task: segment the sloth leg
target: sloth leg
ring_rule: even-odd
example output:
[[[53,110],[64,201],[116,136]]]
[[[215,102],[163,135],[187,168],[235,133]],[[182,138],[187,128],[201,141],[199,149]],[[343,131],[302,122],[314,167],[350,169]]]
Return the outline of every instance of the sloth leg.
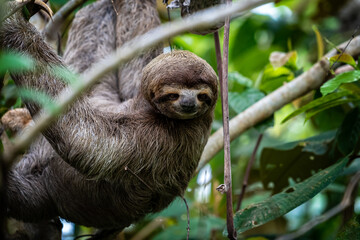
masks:
[[[53,218],[57,216],[57,211],[52,199],[50,197],[47,185],[48,177],[48,170],[49,162],[55,159],[48,154],[52,152],[51,147],[44,137],[41,136],[31,147],[28,153],[24,155],[22,159],[15,166],[9,173],[6,187],[8,211],[8,215],[17,219],[34,222]]]
[[[101,60],[115,52],[116,46],[115,27],[116,15],[112,4],[110,0],[101,0],[85,7],[78,11],[72,24],[64,55],[64,62],[74,71],[81,74],[85,74],[89,69],[97,64]],[[90,93],[91,100],[91,104],[96,109],[108,112],[114,112],[118,111],[117,107],[121,102],[119,98],[117,86],[117,77],[114,71],[103,77],[99,83],[93,87]]]
[[[118,14],[116,20],[116,47],[118,48],[122,46],[127,42],[133,39],[160,25],[160,19],[159,19],[155,0],[146,1],[142,0],[133,0],[129,1],[119,0],[114,0],[114,8],[116,8]],[[162,46],[157,46],[146,51],[142,52],[140,56],[136,57],[120,68],[117,74],[118,78],[118,86],[120,98],[123,101],[134,97],[139,93],[142,75],[142,69],[155,57],[162,53]]]

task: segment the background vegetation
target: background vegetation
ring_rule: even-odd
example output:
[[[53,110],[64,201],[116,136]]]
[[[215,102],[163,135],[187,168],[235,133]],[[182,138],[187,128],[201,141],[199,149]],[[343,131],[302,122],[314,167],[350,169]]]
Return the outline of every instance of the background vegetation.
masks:
[[[252,166],[245,196],[241,204],[242,211],[235,213],[235,225],[240,234],[238,238],[255,239],[274,239],[285,233],[296,230],[316,217],[325,214],[340,203],[352,177],[356,172],[360,171],[360,161],[357,157],[359,149],[360,123],[359,101],[360,97],[360,72],[357,62],[357,57],[343,56],[339,59],[333,59],[337,67],[345,63],[353,66],[356,70],[332,78],[320,89],[294,101],[276,112],[271,118],[249,130],[233,141],[231,146],[233,181],[233,196],[235,208],[242,188],[246,168],[258,140],[260,144],[256,152],[255,162]],[[360,9],[360,3],[356,0],[284,0],[276,5],[268,4],[257,9],[232,21],[230,29],[229,84],[229,101],[231,118],[235,116],[260,99],[308,70],[319,58],[339,43],[350,40],[358,33],[359,23],[357,14]],[[188,201],[190,212],[190,239],[224,239],[224,234],[226,213],[225,198],[216,189],[223,181],[223,153],[221,152],[192,179],[185,197]],[[141,239],[141,232],[147,239],[186,239],[187,218],[185,204],[179,199],[162,212],[150,216],[125,230],[121,237]],[[356,192],[357,185],[350,196],[348,207],[335,216],[306,232],[300,239],[360,239],[360,195]],[[5,71],[10,68],[26,69],[31,64],[31,60],[12,54],[0,53],[0,74],[4,79],[0,101],[0,111],[1,115],[11,108],[21,107],[22,103],[13,82]],[[171,39],[174,48],[192,51],[206,60],[216,69],[216,62],[213,35],[200,36],[188,33]],[[64,239],[73,239],[74,235],[90,233],[92,229],[71,225],[65,224]],[[214,131],[222,126],[221,115],[220,100],[215,113]],[[63,0],[50,0],[51,6],[55,13],[67,1]],[[71,22],[70,17],[62,30],[61,43],[62,49],[66,43],[67,28]],[[159,13],[167,22],[167,13],[159,0]],[[177,18],[179,13],[172,10],[171,18]]]

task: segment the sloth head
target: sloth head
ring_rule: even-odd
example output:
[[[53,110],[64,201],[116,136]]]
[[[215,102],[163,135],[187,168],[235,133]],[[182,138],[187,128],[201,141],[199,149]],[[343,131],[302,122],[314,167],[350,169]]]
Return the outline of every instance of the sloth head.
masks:
[[[173,51],[173,52],[161,55],[152,60],[143,70],[143,77],[141,85],[141,91],[146,100],[158,111],[162,114],[170,118],[183,119],[190,119],[198,117],[213,110],[215,104],[217,99],[217,91],[218,87],[216,74],[212,68],[208,63],[191,52],[185,51]]]

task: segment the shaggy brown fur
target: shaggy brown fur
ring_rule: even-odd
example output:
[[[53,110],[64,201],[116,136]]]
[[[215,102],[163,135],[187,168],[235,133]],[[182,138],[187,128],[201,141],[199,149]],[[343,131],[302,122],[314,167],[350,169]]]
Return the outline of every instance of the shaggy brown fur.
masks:
[[[26,221],[38,221],[59,216],[76,223],[99,228],[123,228],[149,213],[158,211],[166,207],[175,197],[183,194],[192,176],[208,138],[213,117],[213,111],[217,96],[217,77],[212,68],[203,60],[191,53],[183,51],[177,51],[157,57],[144,69],[142,78],[140,70],[159,51],[155,49],[145,53],[128,64],[116,73],[109,74],[87,94],[79,99],[42,134],[30,148],[16,167],[10,173],[8,188],[9,215]],[[146,0],[116,1],[117,10],[121,13],[117,18],[110,0],[102,0],[79,11],[74,21],[63,61],[44,43],[40,35],[19,13],[6,20],[0,30],[0,47],[9,48],[28,54],[42,64],[26,74],[12,74],[17,85],[40,90],[55,98],[66,86],[65,82],[48,73],[46,69],[55,65],[67,66],[79,73],[84,73],[95,63],[134,36],[159,23],[155,8],[155,1]],[[32,116],[40,112],[40,105],[27,101],[26,105]]]

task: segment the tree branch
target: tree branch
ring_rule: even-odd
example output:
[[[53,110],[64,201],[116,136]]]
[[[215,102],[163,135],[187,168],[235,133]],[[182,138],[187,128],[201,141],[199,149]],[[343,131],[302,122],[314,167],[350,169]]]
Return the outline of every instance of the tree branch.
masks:
[[[312,90],[319,88],[324,82],[329,70],[330,66],[329,62],[327,58],[323,58],[307,71],[292,81],[285,84],[270,94],[263,98],[241,113],[239,114],[230,121],[230,137],[231,141],[253,126],[269,117],[276,111],[288,103],[304,95]],[[204,150],[199,164],[197,170],[198,171],[210,161],[224,146],[222,128],[220,128],[210,137]],[[346,50],[346,53],[352,55],[356,55],[360,53],[360,37],[356,37],[351,43]],[[336,50],[334,50],[325,55],[328,57],[336,54]],[[340,45],[340,48],[345,46],[347,42]]]
[[[322,215],[317,217],[303,225],[302,227],[295,232],[278,237],[276,240],[289,240],[297,238],[301,236],[309,231],[318,225],[328,220],[334,216],[345,210],[345,209],[351,205],[351,195],[358,185],[358,183],[360,180],[360,172],[357,172],[351,179],[350,183],[349,183],[345,192],[342,200],[338,205],[331,209],[329,211]]]

